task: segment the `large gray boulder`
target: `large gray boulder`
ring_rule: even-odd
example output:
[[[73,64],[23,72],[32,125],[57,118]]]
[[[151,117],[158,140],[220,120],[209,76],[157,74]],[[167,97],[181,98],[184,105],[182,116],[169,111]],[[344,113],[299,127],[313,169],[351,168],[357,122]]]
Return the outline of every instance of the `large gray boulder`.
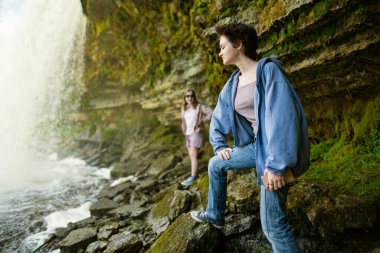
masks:
[[[112,236],[108,245],[104,253],[122,253],[126,252],[131,253],[139,253],[143,246],[143,242],[142,241],[137,235],[133,234],[132,234],[128,231]]]
[[[108,216],[112,217],[114,216],[118,217],[125,218],[129,217],[134,218],[140,217],[146,214],[149,210],[149,208],[145,207],[140,207],[139,205],[135,205],[131,204],[133,205],[124,205],[108,212]]]
[[[114,209],[118,207],[118,205],[116,202],[106,198],[101,198],[90,206],[90,208],[91,216],[100,217],[104,215],[111,210]]]
[[[126,192],[130,193],[136,186],[136,185],[137,184],[130,181],[126,181],[128,182],[121,183],[114,186],[108,187],[103,188],[100,192],[98,196],[100,198],[107,198],[111,199],[115,197],[117,195],[121,193]]]
[[[88,245],[87,249],[86,249],[85,253],[98,253],[103,252],[106,248],[108,244],[108,242],[104,241],[95,241]]]
[[[158,175],[172,168],[180,159],[178,156],[174,155],[171,155],[167,156],[161,156],[154,160],[153,161],[150,166],[147,172],[152,175]]]
[[[146,165],[144,160],[138,159],[134,159],[132,158],[125,162],[116,164],[111,170],[111,177],[114,178],[118,178],[125,177],[142,173],[146,169],[148,165],[147,164]]]
[[[96,241],[96,228],[81,228],[70,232],[68,236],[64,239],[58,243],[60,247],[61,253],[69,253],[76,252],[80,250],[85,250],[89,244],[95,241]]]

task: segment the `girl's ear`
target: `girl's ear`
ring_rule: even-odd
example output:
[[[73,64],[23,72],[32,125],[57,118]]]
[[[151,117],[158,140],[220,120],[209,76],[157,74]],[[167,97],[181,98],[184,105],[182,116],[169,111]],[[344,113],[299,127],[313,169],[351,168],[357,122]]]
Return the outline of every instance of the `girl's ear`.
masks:
[[[242,41],[240,41],[236,44],[236,48],[238,51],[242,51],[243,47],[244,47]]]

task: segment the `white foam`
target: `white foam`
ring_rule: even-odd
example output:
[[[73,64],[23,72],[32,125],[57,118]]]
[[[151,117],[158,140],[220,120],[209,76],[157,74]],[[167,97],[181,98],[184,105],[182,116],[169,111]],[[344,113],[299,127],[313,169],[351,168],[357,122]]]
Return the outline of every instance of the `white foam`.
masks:
[[[111,178],[111,170],[108,168],[101,168],[94,172],[94,175],[98,176],[102,178],[109,179]]]
[[[36,245],[36,249],[37,248],[42,245],[45,241],[49,239],[57,228],[61,227],[65,227],[71,222],[76,222],[90,217],[90,213],[89,209],[92,202],[87,202],[76,208],[69,209],[64,211],[59,211],[49,214],[45,219],[47,226],[47,230],[32,235],[28,237],[23,242],[30,245]],[[59,249],[51,252],[59,253],[60,251]]]
[[[137,179],[138,178],[132,175],[129,175],[131,176],[120,178],[118,179],[113,182],[112,182],[110,186],[114,186],[125,182],[130,181],[135,182]]]
[[[69,165],[82,165],[82,166],[86,165],[86,162],[83,160],[77,158],[71,157],[67,157],[69,158],[66,158],[58,162],[63,163]]]
[[[44,219],[47,223],[47,231],[50,232],[54,231],[56,228],[61,227],[66,227],[68,223],[72,222],[76,222],[87,218],[90,217],[90,212],[89,207],[90,209],[91,202],[87,202],[76,208],[70,209],[63,211],[58,211],[50,214]]]

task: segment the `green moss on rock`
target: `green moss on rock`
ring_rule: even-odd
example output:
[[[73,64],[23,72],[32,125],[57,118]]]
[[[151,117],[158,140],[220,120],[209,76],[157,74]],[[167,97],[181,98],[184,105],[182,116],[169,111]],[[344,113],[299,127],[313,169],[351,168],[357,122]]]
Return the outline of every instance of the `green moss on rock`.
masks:
[[[213,251],[218,243],[220,235],[216,229],[207,224],[200,225],[189,216],[189,214],[183,214],[173,222],[166,231],[162,234],[147,252],[150,253],[163,253],[161,252],[170,253],[200,252],[208,253]]]
[[[164,197],[153,207],[150,214],[151,214],[152,218],[159,218],[166,217],[169,215],[170,209],[169,211],[170,202],[172,199],[174,195],[174,192],[175,188],[171,186],[170,190],[168,190]]]

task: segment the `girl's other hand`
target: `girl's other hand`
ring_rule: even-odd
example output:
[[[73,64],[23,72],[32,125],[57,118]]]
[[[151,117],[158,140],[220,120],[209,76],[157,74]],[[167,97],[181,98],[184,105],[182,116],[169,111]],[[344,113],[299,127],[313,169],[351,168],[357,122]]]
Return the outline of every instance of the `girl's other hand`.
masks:
[[[226,148],[222,150],[221,150],[217,153],[219,157],[223,160],[229,160],[230,158],[230,152],[232,152],[232,149],[230,148]]]

